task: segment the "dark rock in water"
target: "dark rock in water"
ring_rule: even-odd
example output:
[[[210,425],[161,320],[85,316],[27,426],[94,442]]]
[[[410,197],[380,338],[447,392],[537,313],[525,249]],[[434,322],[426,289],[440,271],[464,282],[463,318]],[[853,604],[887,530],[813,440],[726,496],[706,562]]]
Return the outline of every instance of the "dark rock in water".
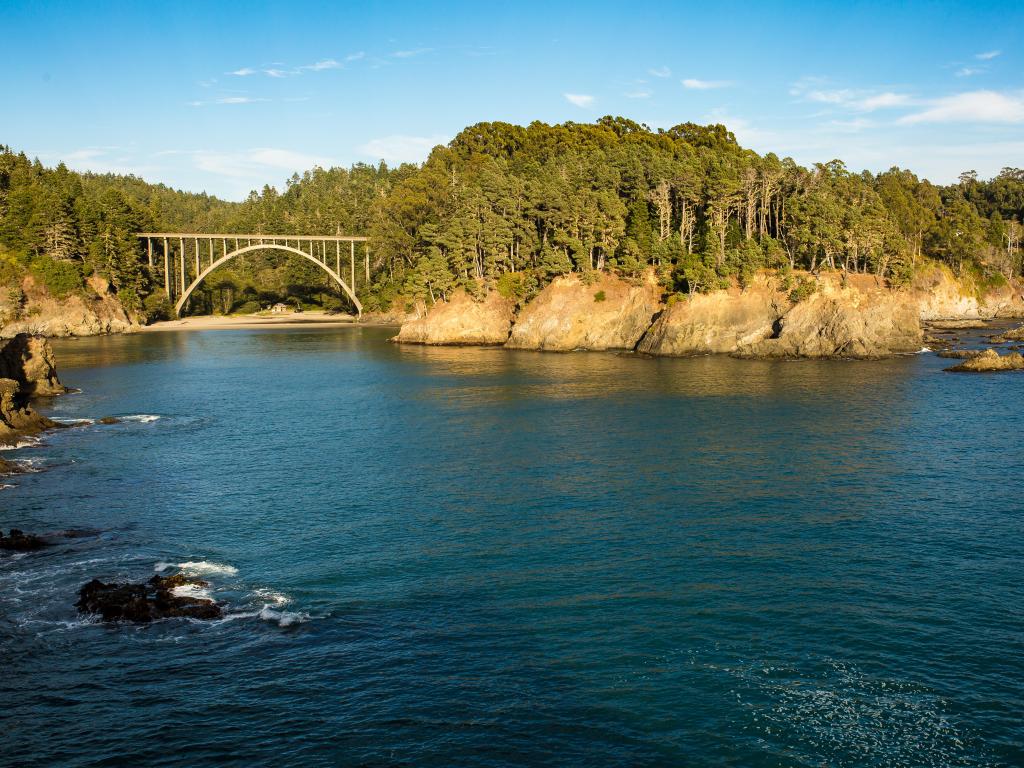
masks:
[[[121,420],[119,418],[111,416],[104,416],[98,420],[98,423],[106,425],[114,424],[118,424]]]
[[[964,349],[949,349],[945,350],[941,350],[936,355],[941,358],[956,359],[971,359],[982,354],[984,350]]]
[[[173,590],[182,586],[207,586],[207,582],[187,577],[181,573],[166,577],[155,576],[147,582],[139,584],[125,583],[104,583],[95,578],[81,588],[76,606],[80,612],[98,614],[106,621],[127,621],[143,623],[166,618],[216,619],[222,617],[222,610],[216,602],[207,599],[176,595]]]
[[[11,529],[8,536],[4,536],[2,530],[0,530],[0,549],[11,551],[22,552],[34,551],[47,546],[47,542],[40,537],[32,534],[27,534],[18,529]]]

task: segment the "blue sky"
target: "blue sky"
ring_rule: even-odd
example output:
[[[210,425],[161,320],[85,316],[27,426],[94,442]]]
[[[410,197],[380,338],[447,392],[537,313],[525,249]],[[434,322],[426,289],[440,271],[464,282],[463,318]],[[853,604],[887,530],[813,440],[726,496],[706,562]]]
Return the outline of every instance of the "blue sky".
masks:
[[[129,172],[177,187],[237,199],[267,183],[280,187],[291,173],[319,165],[423,160],[430,149],[476,121],[590,121],[604,114],[623,115],[659,128],[687,121],[725,123],[745,146],[810,163],[840,157],[853,169],[881,170],[897,164],[942,183],[971,168],[988,177],[1004,166],[1024,167],[1024,2],[949,3],[621,3],[324,3],[32,3],[7,0],[0,14],[5,35],[0,60],[3,77],[0,140],[52,164],[62,159],[76,169]]]

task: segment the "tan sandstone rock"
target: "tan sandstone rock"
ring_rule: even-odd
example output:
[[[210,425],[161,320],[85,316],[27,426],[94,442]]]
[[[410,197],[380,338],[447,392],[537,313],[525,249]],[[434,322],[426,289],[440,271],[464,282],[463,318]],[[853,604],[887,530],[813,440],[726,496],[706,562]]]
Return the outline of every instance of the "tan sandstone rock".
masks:
[[[976,356],[966,360],[962,363],[945,370],[953,372],[995,372],[1024,370],[1024,357],[1018,353],[1012,352],[1004,356],[999,355],[995,350],[989,349]]]
[[[721,353],[732,353],[770,337],[777,322],[789,305],[785,297],[773,291],[765,283],[760,283],[742,292],[730,291],[718,291],[708,294],[697,294],[684,298],[668,307],[658,318],[644,336],[637,350],[647,354],[662,356],[680,356]]]
[[[905,295],[883,291],[865,293],[852,289],[826,289],[797,304],[781,318],[778,336],[762,341],[739,351],[743,356],[819,358],[874,358],[919,352],[923,344],[923,336],[916,304]]]
[[[611,274],[602,274],[595,283],[587,284],[576,274],[557,277],[520,311],[506,346],[510,348],[555,351],[633,349],[650,325],[653,316],[659,308],[658,289],[652,276],[646,277],[641,285],[634,285]]]
[[[52,349],[45,338],[19,334],[5,343],[0,343],[0,377],[16,380],[22,391],[29,396],[44,396],[60,394],[68,391],[58,380]]]
[[[437,302],[421,317],[404,323],[394,340],[398,342],[434,345],[502,345],[508,338],[512,322],[514,307],[511,301],[502,297],[495,291],[490,292],[483,301],[477,301],[458,288],[447,302]]]

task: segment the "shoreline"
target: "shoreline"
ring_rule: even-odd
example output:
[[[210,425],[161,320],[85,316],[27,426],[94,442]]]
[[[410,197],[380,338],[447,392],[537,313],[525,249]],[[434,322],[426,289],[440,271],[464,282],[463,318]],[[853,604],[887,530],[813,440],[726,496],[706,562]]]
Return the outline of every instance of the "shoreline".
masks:
[[[346,314],[332,314],[312,311],[299,313],[289,313],[277,315],[201,316],[187,317],[166,321],[162,321],[139,327],[139,333],[146,333],[172,331],[278,328],[295,328],[316,326],[327,327],[354,326],[360,327],[399,326],[400,322],[388,322],[376,320],[357,320],[354,316]]]

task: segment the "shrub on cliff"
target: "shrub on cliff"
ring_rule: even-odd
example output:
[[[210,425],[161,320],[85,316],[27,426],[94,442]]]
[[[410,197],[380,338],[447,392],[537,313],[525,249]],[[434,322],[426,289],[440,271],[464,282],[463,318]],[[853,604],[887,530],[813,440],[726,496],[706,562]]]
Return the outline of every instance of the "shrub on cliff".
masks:
[[[49,293],[56,298],[61,299],[73,293],[81,290],[84,286],[82,273],[80,265],[73,262],[53,259],[47,256],[38,256],[32,260],[30,270],[31,274],[44,285]]]

